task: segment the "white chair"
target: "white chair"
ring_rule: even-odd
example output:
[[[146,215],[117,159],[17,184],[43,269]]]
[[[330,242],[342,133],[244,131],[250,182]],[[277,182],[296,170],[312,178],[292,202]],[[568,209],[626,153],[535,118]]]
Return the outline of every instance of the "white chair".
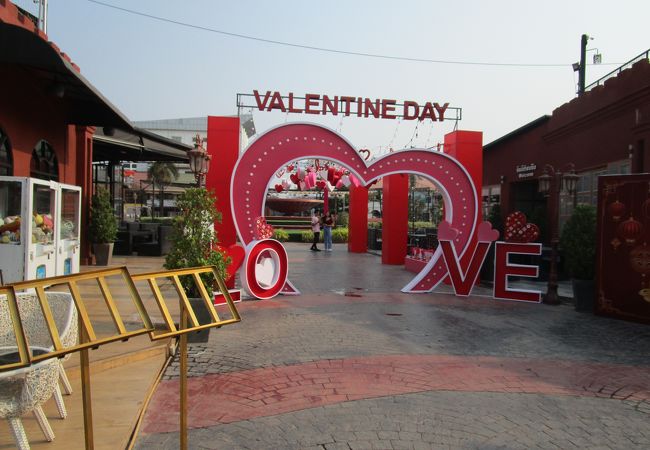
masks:
[[[52,351],[53,345],[38,299],[34,294],[18,294],[17,301],[23,327],[30,347],[36,347],[43,351]],[[47,297],[62,345],[68,347],[76,345],[78,341],[78,329],[77,310],[70,293],[48,292]],[[70,384],[63,368],[63,360],[56,357],[53,361],[57,376],[52,390],[46,389],[49,393],[46,397],[40,394],[33,396],[42,400],[32,408],[42,430],[48,440],[54,439],[54,435],[40,405],[53,395],[60,417],[65,418],[67,413],[59,385],[56,381],[59,377],[67,394],[72,392]],[[0,295],[0,347],[9,347],[16,345],[5,296]],[[17,441],[24,438],[24,432],[21,425],[15,433]],[[14,424],[20,424],[20,420],[12,413],[11,418]],[[30,409],[18,408],[23,414]]]
[[[48,441],[54,440],[54,434],[42,409],[41,405],[50,398],[58,387],[59,368],[60,364],[57,359],[48,359],[32,365],[28,367],[0,373],[0,418],[5,418],[8,422],[18,449],[23,450],[28,450],[30,446],[20,417],[32,410],[42,431]],[[0,347],[0,355],[16,351],[16,347]],[[30,351],[36,351],[49,352],[49,348],[35,347],[30,347]]]

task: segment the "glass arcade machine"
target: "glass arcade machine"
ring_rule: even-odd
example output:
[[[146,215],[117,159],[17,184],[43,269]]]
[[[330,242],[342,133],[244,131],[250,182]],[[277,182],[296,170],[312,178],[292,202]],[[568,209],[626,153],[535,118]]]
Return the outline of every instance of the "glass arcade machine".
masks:
[[[0,257],[0,266],[5,284],[24,280],[54,276],[56,267],[54,216],[57,193],[57,183],[33,178],[1,176],[0,181]]]
[[[56,227],[58,230],[58,235],[56,261],[56,275],[66,275],[79,272],[80,262],[80,232],[81,210],[81,187],[63,184],[59,184],[58,200],[56,220]]]

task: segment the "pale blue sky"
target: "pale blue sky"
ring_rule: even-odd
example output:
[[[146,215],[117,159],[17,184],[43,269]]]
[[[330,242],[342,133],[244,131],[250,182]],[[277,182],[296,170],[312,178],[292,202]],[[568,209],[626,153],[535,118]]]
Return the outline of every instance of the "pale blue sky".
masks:
[[[83,74],[132,120],[236,114],[236,93],[250,93],[254,90],[355,96],[404,100],[447,102],[464,110],[459,129],[483,130],[485,144],[573,99],[578,79],[570,64],[579,60],[580,35],[585,32],[595,38],[589,45],[600,49],[604,63],[622,63],[650,48],[650,1],[572,1],[565,0],[529,1],[357,1],[347,0],[313,1],[119,0],[101,0],[114,5],[191,24],[268,39],[349,51],[431,59],[498,63],[567,64],[562,67],[492,67],[395,61],[312,51],[235,38],[148,19],[101,6],[86,0],[49,0],[48,36],[80,66]],[[391,142],[396,149],[406,146],[413,138],[416,121],[398,123],[392,120],[308,117],[255,111],[254,115],[258,132],[288,121],[316,121],[338,129],[357,147],[384,148]],[[411,146],[433,145],[453,128],[453,122],[423,122]],[[617,67],[612,66],[588,66],[587,84]],[[34,12],[36,7],[31,0],[20,0],[15,3]]]

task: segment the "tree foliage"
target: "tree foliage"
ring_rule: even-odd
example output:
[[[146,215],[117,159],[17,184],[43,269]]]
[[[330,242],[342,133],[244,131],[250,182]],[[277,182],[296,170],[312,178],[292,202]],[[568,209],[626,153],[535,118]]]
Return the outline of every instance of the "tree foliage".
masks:
[[[170,269],[177,269],[210,265],[215,265],[222,277],[226,278],[226,266],[228,262],[216,248],[218,241],[213,224],[221,221],[221,215],[214,206],[215,196],[211,193],[202,188],[190,188],[180,195],[176,202],[181,214],[175,218],[172,236],[172,249],[166,257],[165,268]],[[189,297],[199,297],[199,294],[191,278],[181,280]],[[202,278],[206,287],[212,287],[213,279],[209,274],[203,274]]]
[[[179,172],[175,164],[165,161],[156,161],[149,166],[147,173],[154,187],[154,193],[156,184],[160,189],[160,196],[159,215],[163,217],[164,205],[164,187],[170,184],[178,178]],[[153,208],[153,202],[152,204],[152,210]]]
[[[110,243],[115,241],[117,236],[117,226],[116,219],[111,202],[109,192],[103,188],[98,188],[91,201],[90,217],[90,221],[88,229],[89,239],[92,243]]]
[[[595,270],[596,248],[596,210],[593,206],[587,205],[578,205],[571,216],[566,223],[562,231],[560,243],[566,262],[567,268],[572,277],[576,279],[589,280],[594,278]]]

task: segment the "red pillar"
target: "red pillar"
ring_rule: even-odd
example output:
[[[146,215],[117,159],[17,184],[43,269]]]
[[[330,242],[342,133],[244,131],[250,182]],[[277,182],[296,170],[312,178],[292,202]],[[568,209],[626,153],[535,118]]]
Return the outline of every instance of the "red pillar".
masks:
[[[222,221],[214,225],[220,245],[227,247],[236,243],[236,231],[231,211],[231,201],[230,197],[231,177],[239,155],[239,144],[240,128],[239,117],[222,117],[208,116],[207,151],[212,157],[209,173],[206,178],[206,189],[214,191],[216,197],[215,206],[222,215]]]
[[[93,136],[95,127],[75,126],[74,129],[68,128],[68,140],[70,146],[74,146],[76,153],[76,184],[82,188],[81,199],[81,223],[85,225],[89,223],[91,201],[93,193],[93,175],[92,171],[93,149]],[[91,248],[87,233],[87,227],[81,226],[80,253],[80,264],[87,265],[92,263]]]
[[[482,132],[472,131],[456,131],[445,135],[444,141],[444,153],[453,157],[461,163],[465,167],[471,178],[474,184],[478,203],[478,223],[483,222],[482,213],[482,185],[483,165],[482,142]],[[467,267],[471,258],[471,252],[467,252],[461,260],[462,267]],[[476,243],[476,234],[472,240],[469,248],[473,248]]]
[[[209,171],[206,177],[206,189],[214,191],[216,197],[215,206],[222,215],[222,222],[214,224],[218,239],[221,246],[226,247],[236,244],[237,235],[231,210],[230,190],[231,186],[231,177],[239,155],[240,122],[238,117],[222,117],[208,116],[207,145],[207,152],[212,158]],[[235,281],[233,277],[227,284],[227,288],[234,288]]]
[[[350,184],[349,223],[348,228],[349,232],[348,239],[348,251],[355,253],[365,253],[367,249],[368,208],[368,189],[362,186],[356,187]]]
[[[396,174],[383,177],[383,191],[382,250],[382,264],[403,265],[407,254],[408,226],[408,186],[409,178],[407,174]]]

